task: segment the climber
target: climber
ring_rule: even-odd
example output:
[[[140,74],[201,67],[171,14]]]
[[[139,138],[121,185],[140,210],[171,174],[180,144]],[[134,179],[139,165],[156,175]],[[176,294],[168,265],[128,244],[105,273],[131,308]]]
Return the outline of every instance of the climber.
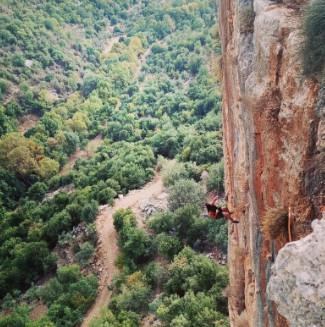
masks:
[[[227,207],[223,208],[215,205],[218,200],[218,196],[216,196],[212,199],[211,204],[207,203],[206,202],[206,206],[208,213],[208,215],[209,217],[217,220],[223,218],[232,222],[233,223],[238,223],[240,222],[236,220],[231,217],[231,213]]]

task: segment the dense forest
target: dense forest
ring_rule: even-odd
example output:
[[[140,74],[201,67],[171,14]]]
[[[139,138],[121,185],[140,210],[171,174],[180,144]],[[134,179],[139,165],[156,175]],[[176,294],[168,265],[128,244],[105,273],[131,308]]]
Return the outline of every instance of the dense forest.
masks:
[[[228,326],[226,297],[222,294],[228,282],[226,269],[205,255],[206,250],[216,247],[225,254],[227,250],[227,224],[223,221],[215,221],[205,218],[202,209],[208,192],[223,194],[223,173],[221,119],[221,96],[218,90],[218,69],[217,60],[220,50],[216,20],[216,3],[212,0],[118,0],[114,1],[94,0],[62,0],[32,1],[2,0],[0,6],[0,177],[0,327],[78,326],[95,299],[98,285],[98,272],[90,265],[97,243],[95,220],[101,205],[112,205],[118,196],[141,187],[153,178],[156,170],[160,170],[168,193],[168,210],[149,216],[146,230],[138,228],[133,211],[127,209],[116,212],[114,219],[121,254],[117,263],[120,273],[109,287],[114,293],[108,307],[90,326],[140,326],[143,318],[151,314],[164,326]],[[65,264],[60,256],[63,248],[70,248],[73,264]],[[201,177],[203,172],[208,172],[208,182],[203,187]],[[42,302],[43,312],[35,316],[35,309]],[[81,236],[75,237],[75,229],[82,230]]]

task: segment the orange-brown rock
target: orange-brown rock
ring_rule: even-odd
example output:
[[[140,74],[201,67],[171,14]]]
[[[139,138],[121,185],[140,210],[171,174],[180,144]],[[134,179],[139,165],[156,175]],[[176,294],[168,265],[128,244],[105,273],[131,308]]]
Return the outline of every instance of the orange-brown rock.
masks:
[[[221,0],[219,10],[219,26],[223,52],[222,64],[223,78],[223,117],[226,184],[229,208],[241,222],[229,227],[229,267],[230,275],[229,308],[231,325],[235,327],[244,326],[287,326],[285,319],[278,314],[275,305],[266,296],[266,286],[269,278],[272,261],[278,250],[286,243],[287,239],[272,241],[266,240],[261,233],[261,222],[267,208],[279,207],[288,209],[292,223],[292,236],[295,241],[309,233],[312,218],[320,218],[324,197],[324,138],[325,92],[321,89],[317,81],[303,76],[300,52],[303,40],[301,31],[303,1],[231,0]]]

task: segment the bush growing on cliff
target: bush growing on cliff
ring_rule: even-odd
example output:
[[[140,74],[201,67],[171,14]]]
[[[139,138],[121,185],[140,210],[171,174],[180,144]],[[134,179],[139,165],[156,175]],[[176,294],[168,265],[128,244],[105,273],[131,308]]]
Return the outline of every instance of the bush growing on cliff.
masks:
[[[262,229],[264,236],[268,239],[273,240],[278,238],[279,237],[284,236],[282,237],[287,237],[288,231],[288,213],[286,209],[282,208],[271,208],[266,211],[266,212],[263,218],[262,225]]]
[[[315,0],[305,9],[304,23],[305,45],[303,55],[304,53],[304,72],[308,75],[312,75],[314,74],[322,76],[324,79],[325,70],[324,72],[325,56],[325,0]]]

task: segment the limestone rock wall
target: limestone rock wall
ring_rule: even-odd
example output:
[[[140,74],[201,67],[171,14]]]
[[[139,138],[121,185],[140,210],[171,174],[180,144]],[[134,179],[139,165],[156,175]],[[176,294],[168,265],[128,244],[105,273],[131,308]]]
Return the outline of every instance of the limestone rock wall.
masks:
[[[272,268],[272,275],[268,284],[267,291],[268,295],[277,305],[278,311],[287,318],[291,326],[300,327],[304,327],[308,326],[315,327],[321,327],[325,326],[325,244],[324,240],[325,236],[325,219],[321,220],[314,220],[312,224],[313,233],[298,241],[289,243],[280,250],[275,263]]]
[[[229,301],[230,319],[232,326],[238,327],[245,326],[287,326],[286,320],[277,312],[276,305],[266,297],[266,287],[270,274],[272,258],[287,240],[272,242],[263,239],[260,227],[266,207],[290,207],[292,219],[294,223],[293,238],[297,240],[311,232],[311,220],[320,217],[324,198],[324,164],[325,133],[324,122],[324,92],[316,81],[303,77],[300,55],[302,40],[302,9],[305,1],[297,0],[269,1],[263,0],[220,0],[219,11],[219,28],[223,51],[222,65],[223,77],[223,116],[226,186],[229,208],[234,212],[234,216],[240,220],[240,224],[231,225],[229,231],[229,256],[230,284]]]

